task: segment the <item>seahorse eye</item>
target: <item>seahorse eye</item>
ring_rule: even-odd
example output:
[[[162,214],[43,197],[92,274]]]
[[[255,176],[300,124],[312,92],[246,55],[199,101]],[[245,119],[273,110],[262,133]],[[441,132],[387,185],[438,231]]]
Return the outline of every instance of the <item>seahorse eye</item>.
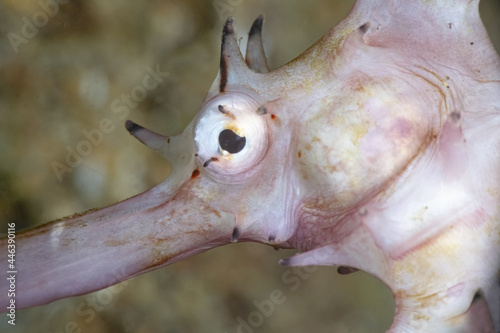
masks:
[[[194,134],[197,162],[201,172],[220,182],[236,184],[245,182],[259,170],[259,164],[268,152],[270,133],[268,127],[268,117],[263,113],[257,112],[262,104],[253,97],[245,93],[235,92],[227,92],[216,96],[204,104],[202,109],[194,124]]]
[[[232,154],[236,154],[243,150],[245,146],[246,142],[246,138],[238,135],[233,131],[228,129],[224,129],[226,130],[221,131],[219,135],[219,144],[222,149]]]

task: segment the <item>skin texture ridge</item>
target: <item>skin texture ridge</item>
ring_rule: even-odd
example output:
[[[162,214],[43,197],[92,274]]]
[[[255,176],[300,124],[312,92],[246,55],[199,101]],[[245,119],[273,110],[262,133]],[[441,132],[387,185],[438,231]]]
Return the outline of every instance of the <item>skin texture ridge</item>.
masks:
[[[126,129],[144,144],[167,158],[173,166],[168,179],[150,190],[112,206],[63,219],[20,233],[16,239],[19,269],[17,306],[24,308],[104,288],[137,275],[231,242],[253,241],[279,248],[295,248],[302,252],[280,262],[286,266],[336,265],[346,272],[363,270],[382,280],[393,292],[397,310],[390,332],[500,332],[500,257],[500,98],[500,58],[494,50],[478,15],[478,1],[414,1],[410,2],[358,0],[349,16],[296,59],[272,72],[267,64],[261,38],[262,16],[257,19],[251,30],[245,59],[240,52],[232,18],[227,20],[222,34],[220,70],[195,120],[178,136],[162,136],[128,120]],[[3,265],[7,262],[6,254],[0,254]],[[4,278],[0,289],[9,289]],[[1,239],[4,248],[8,239]]]

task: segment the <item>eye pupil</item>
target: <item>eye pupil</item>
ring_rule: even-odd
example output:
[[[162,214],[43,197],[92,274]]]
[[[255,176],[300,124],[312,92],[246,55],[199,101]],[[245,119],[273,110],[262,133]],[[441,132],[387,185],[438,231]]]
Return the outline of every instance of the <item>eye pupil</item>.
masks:
[[[245,147],[246,141],[246,137],[241,137],[231,130],[227,129],[221,131],[219,135],[219,144],[222,149],[232,154],[238,153]]]

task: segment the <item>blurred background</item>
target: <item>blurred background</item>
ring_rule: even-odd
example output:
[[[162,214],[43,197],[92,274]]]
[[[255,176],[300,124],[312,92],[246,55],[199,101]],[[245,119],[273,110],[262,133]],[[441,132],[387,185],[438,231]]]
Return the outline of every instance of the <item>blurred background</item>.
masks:
[[[143,101],[131,108],[127,117],[159,133],[177,134],[192,120],[218,70],[222,24],[227,16],[236,17],[236,30],[244,46],[247,31],[258,14],[265,14],[263,35],[270,66],[275,68],[293,59],[348,14],[354,1],[314,0],[212,0],[119,1],[75,0],[61,6],[54,1],[0,0],[0,209],[1,233],[5,234],[7,222],[15,222],[18,230],[92,208],[111,204],[141,192],[161,182],[169,173],[169,164],[130,136],[124,128],[124,120],[112,112],[112,102],[142,83],[147,67],[169,73],[157,88],[148,92]],[[45,306],[17,311],[16,327],[8,326],[6,317],[0,316],[0,332],[239,332],[283,332],[384,332],[391,324],[394,308],[390,291],[378,281],[361,272],[341,277],[333,267],[293,270],[277,265],[278,259],[293,255],[292,251],[279,251],[257,244],[236,244],[217,249],[133,279],[114,287],[88,295],[58,301]],[[112,128],[81,160],[73,160],[75,166],[64,171],[59,165],[66,164],[68,151],[75,150],[88,132],[98,128],[102,118],[111,118]],[[496,47],[500,50],[500,0],[482,0],[481,13]],[[274,290],[282,292],[284,301],[275,307],[268,317],[256,314],[256,303],[269,300]]]

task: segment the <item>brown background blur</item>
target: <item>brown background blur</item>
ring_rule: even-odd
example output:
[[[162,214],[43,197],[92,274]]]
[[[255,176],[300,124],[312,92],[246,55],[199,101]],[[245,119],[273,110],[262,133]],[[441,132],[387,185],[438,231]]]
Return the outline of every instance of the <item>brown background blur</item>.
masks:
[[[265,14],[264,40],[271,67],[276,68],[297,56],[346,15],[352,6],[352,1],[316,0],[218,0],[118,1],[76,0],[59,7],[53,17],[15,53],[7,37],[9,31],[21,35],[24,17],[32,21],[34,15],[42,20],[40,3],[30,0],[1,0],[0,5],[0,208],[1,232],[6,233],[6,222],[16,222],[18,230],[88,209],[107,205],[129,197],[161,182],[169,172],[169,164],[128,135],[121,120],[112,115],[111,102],[142,82],[146,66],[159,67],[170,74],[157,89],[148,93],[146,99],[130,112],[128,118],[160,133],[173,134],[180,132],[192,119],[217,73],[223,20],[230,15],[235,17],[238,36],[244,37],[256,16]],[[214,250],[182,262],[133,279],[112,289],[17,312],[16,328],[8,325],[6,316],[0,316],[0,332],[237,332],[238,318],[256,320],[254,303],[269,299],[273,290],[280,290],[286,298],[253,332],[383,332],[390,326],[394,309],[391,293],[381,283],[363,273],[340,277],[334,268],[318,268],[314,272],[294,271],[278,265],[278,260],[293,254],[254,244],[236,244]],[[64,163],[67,145],[74,149],[84,137],[81,131],[97,129],[100,119],[112,117],[116,126],[71,173],[65,173],[60,183],[50,164],[55,161]],[[492,39],[500,49],[500,1],[484,0],[481,9]],[[222,12],[216,10],[216,4],[222,5]]]

